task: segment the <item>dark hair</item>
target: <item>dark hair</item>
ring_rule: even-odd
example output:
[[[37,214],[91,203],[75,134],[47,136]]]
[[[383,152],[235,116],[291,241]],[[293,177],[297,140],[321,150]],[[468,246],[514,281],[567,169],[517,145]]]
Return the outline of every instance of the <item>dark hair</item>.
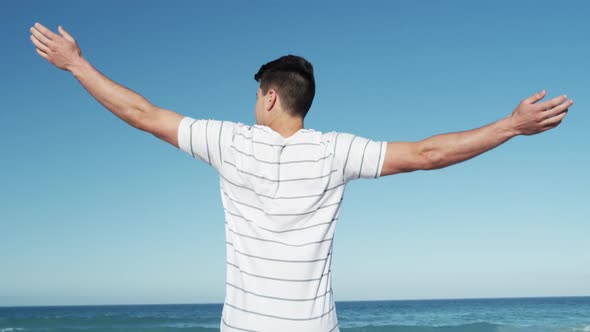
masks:
[[[292,112],[292,114],[304,118],[311,106],[315,93],[315,83],[312,64],[302,57],[291,55],[287,55],[263,65],[255,75],[254,78],[259,84],[263,94],[266,94],[270,88],[276,89],[281,97],[282,105],[284,108]]]

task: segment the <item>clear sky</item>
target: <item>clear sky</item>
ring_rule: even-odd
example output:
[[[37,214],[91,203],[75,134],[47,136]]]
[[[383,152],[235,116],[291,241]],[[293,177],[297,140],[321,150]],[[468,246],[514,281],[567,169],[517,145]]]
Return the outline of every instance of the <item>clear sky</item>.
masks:
[[[582,1],[364,1],[348,2],[208,1],[9,1],[0,2],[0,154],[0,306],[29,305],[223,302],[225,281],[224,227],[217,174],[212,169],[153,136],[130,127],[98,104],[69,73],[57,69],[37,55],[29,39],[29,27],[38,21],[55,31],[60,24],[78,40],[84,56],[105,75],[143,95],[156,105],[193,117],[253,123],[256,86],[253,76],[262,64],[289,53],[305,56],[315,66],[317,95],[304,125],[311,129],[352,133],[377,140],[415,141],[440,133],[472,129],[509,116],[520,100],[544,88],[550,97],[565,93],[576,102],[559,128],[536,136],[518,137],[476,159],[440,170],[409,173],[349,184],[336,234],[333,264],[335,300],[411,299],[590,295],[590,203],[589,146],[590,2]]]

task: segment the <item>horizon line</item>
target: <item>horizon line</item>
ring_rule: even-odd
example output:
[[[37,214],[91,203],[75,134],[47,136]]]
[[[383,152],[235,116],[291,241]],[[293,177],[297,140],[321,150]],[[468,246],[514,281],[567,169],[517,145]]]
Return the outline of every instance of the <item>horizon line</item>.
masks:
[[[590,297],[590,295],[580,295],[558,296],[552,295],[554,296],[528,296],[506,297],[483,297],[461,298],[435,298],[413,299],[402,299],[386,300],[382,299],[372,300],[349,300],[335,301],[336,304],[341,303],[364,302],[390,302],[425,301],[471,300],[490,300],[523,299],[561,298],[579,298]],[[0,305],[0,308],[25,308],[32,307],[36,308],[47,307],[87,307],[110,306],[114,307],[117,306],[163,306],[202,305],[223,305],[223,302],[205,302],[203,303],[157,303],[129,304],[67,304],[45,305],[24,305],[10,306]]]

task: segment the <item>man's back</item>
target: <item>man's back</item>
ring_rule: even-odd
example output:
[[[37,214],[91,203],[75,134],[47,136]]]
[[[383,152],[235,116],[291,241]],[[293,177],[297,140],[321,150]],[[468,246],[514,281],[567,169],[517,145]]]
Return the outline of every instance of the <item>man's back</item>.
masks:
[[[196,120],[185,117],[179,127],[179,145],[181,149],[213,166],[220,174],[221,195],[226,219],[227,269],[226,294],[221,325],[221,331],[339,331],[332,288],[331,263],[334,233],[345,185],[349,180],[360,177],[371,178],[379,176],[386,144],[342,133],[323,133],[303,128],[286,139],[266,126],[251,126],[211,120]]]

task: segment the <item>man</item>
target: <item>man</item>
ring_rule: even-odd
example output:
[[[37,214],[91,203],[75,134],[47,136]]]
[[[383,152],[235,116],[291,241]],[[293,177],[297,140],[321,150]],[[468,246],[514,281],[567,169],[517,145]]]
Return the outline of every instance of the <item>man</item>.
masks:
[[[300,56],[285,56],[262,66],[254,78],[260,83],[255,109],[256,125],[250,126],[225,121],[197,120],[157,107],[138,94],[110,80],[94,68],[83,58],[75,40],[60,26],[58,35],[37,23],[31,30],[31,38],[40,56],[59,68],[71,72],[92,96],[114,114],[134,127],[150,133],[214,167],[220,173],[221,193],[226,222],[227,266],[226,294],[220,326],[222,331],[339,331],[331,285],[331,260],[333,235],[346,182],[358,178],[374,178],[398,173],[441,168],[470,159],[499,145],[517,135],[533,135],[558,126],[573,103],[565,95],[543,102],[545,90],[523,100],[509,116],[486,126],[468,131],[438,135],[418,142],[378,142],[345,133],[323,133],[304,128],[304,120],[316,91],[312,65]]]

